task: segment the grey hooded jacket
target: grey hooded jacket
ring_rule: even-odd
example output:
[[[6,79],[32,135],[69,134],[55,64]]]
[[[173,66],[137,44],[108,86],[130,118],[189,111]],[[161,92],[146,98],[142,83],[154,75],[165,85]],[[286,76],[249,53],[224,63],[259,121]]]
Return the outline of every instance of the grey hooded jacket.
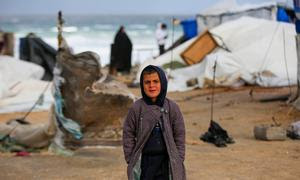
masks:
[[[123,129],[123,147],[125,159],[128,165],[127,170],[128,180],[140,179],[140,163],[142,150],[150,135],[152,130],[157,122],[159,122],[161,127],[163,127],[163,135],[166,145],[170,163],[170,178],[173,180],[186,180],[185,171],[184,164],[183,164],[185,156],[185,127],[183,117],[179,108],[177,104],[171,100],[167,98],[163,97],[163,103],[158,105],[156,104],[151,104],[147,103],[144,98],[137,100],[129,110],[128,114],[124,122]],[[164,117],[161,119],[160,117]]]

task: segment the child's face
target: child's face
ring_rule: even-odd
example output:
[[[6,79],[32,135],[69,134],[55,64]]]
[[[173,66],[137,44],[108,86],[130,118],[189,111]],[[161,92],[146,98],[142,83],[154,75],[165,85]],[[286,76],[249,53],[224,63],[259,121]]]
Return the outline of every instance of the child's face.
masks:
[[[143,85],[145,94],[150,98],[151,98],[152,102],[155,102],[157,98],[160,93],[161,89],[161,84],[158,73],[156,72],[154,73],[148,74],[144,74],[143,77]]]

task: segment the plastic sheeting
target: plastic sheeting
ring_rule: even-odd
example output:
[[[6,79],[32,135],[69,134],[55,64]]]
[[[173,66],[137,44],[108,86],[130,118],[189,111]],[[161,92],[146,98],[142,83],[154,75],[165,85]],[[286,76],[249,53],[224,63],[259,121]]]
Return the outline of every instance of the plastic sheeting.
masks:
[[[18,145],[23,146],[23,148],[41,148],[45,147],[49,145],[53,136],[55,135],[56,129],[56,128],[52,119],[49,119],[49,122],[42,124],[23,124],[15,120],[0,124],[0,135],[5,136],[3,137],[9,138],[6,140],[10,143],[3,145],[5,146],[3,147],[8,146],[7,148],[8,150],[12,148],[11,146]],[[5,143],[2,140],[1,144]]]
[[[44,70],[41,66],[31,63],[19,60],[9,56],[0,56],[0,113],[21,112],[25,112],[31,109],[38,99],[41,99],[40,103],[35,107],[34,111],[43,110],[48,110],[53,100],[49,87],[46,91],[45,88],[51,86],[51,82],[42,81],[40,80],[43,76]],[[45,91],[45,94],[40,98],[41,94]]]
[[[44,80],[51,81],[53,77],[53,72],[52,74],[56,61],[56,57],[57,51],[52,47],[42,40],[41,38],[37,37],[33,34],[29,34],[28,36],[24,38],[20,38],[20,59],[34,63],[39,65],[43,67],[45,70],[44,77],[43,75],[42,80]]]
[[[50,90],[51,82],[43,81],[39,80],[29,79],[30,80],[26,80],[22,81],[9,90],[10,94],[14,94],[10,96],[3,98],[0,99],[0,113],[22,112],[25,112],[30,110],[36,102],[40,99],[40,101],[36,106],[33,111],[49,110],[50,107],[53,102],[53,98]],[[44,95],[40,95],[45,91]]]
[[[236,0],[224,0],[219,2],[213,6],[205,10],[198,14],[197,13],[197,17],[198,29],[210,29],[228,21],[234,20],[239,18],[243,16],[249,16],[253,17],[266,19],[271,20],[276,20],[276,6],[277,6],[276,2],[266,2],[247,4],[246,3],[242,4],[238,4]]]
[[[8,96],[12,96],[11,88],[21,81],[28,79],[41,79],[44,73],[44,69],[40,66],[17,59],[10,56],[0,56],[0,99]]]
[[[237,66],[235,70],[231,70],[231,72],[223,73],[218,77],[232,74],[237,72],[241,73],[240,78],[250,84],[257,84],[264,87],[285,86],[292,84],[296,84],[297,78],[297,59],[295,39],[296,32],[293,24],[284,23],[247,17],[244,17],[237,20],[226,23],[211,30],[211,33],[216,35],[221,38],[224,42],[220,42],[220,38],[217,38],[216,41],[221,44],[225,43],[227,47],[232,53],[226,52],[215,53],[218,58],[218,62],[229,64]],[[211,73],[210,78],[213,77]]]

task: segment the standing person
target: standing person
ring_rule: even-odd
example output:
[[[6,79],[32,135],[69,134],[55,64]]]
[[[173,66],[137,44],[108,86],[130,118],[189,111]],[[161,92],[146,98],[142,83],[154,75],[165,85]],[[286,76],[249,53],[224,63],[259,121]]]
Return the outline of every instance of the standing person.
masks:
[[[157,42],[159,47],[159,55],[163,54],[165,51],[165,46],[166,40],[168,36],[167,27],[167,25],[163,23],[159,23],[155,33]]]
[[[114,74],[117,72],[121,72],[130,73],[131,67],[131,59],[132,47],[132,43],[125,31],[125,27],[121,25],[114,39],[114,42],[111,47],[111,51],[110,68],[110,74]]]
[[[131,180],[135,179],[148,180],[169,180],[170,178],[173,180],[186,180],[184,164],[183,164],[185,157],[185,129],[184,120],[178,105],[170,99],[166,98],[167,88],[167,79],[163,70],[157,66],[149,65],[143,69],[140,78],[140,83],[142,98],[136,101],[130,109],[123,125],[123,147],[125,159],[128,165],[127,170],[128,179]]]

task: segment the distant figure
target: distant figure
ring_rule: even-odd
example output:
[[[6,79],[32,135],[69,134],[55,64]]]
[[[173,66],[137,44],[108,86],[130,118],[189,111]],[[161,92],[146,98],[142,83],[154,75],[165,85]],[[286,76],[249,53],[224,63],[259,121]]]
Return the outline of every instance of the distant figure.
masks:
[[[165,51],[165,46],[166,40],[168,36],[167,27],[167,25],[163,23],[159,23],[157,27],[155,35],[156,35],[156,39],[159,47],[159,55],[163,54]]]
[[[124,26],[121,26],[118,31],[114,39],[114,43],[111,46],[111,50],[110,69],[110,74],[111,74],[115,75],[117,72],[121,72],[130,73],[131,67],[131,59],[132,47],[132,43],[125,31],[125,30]]]

